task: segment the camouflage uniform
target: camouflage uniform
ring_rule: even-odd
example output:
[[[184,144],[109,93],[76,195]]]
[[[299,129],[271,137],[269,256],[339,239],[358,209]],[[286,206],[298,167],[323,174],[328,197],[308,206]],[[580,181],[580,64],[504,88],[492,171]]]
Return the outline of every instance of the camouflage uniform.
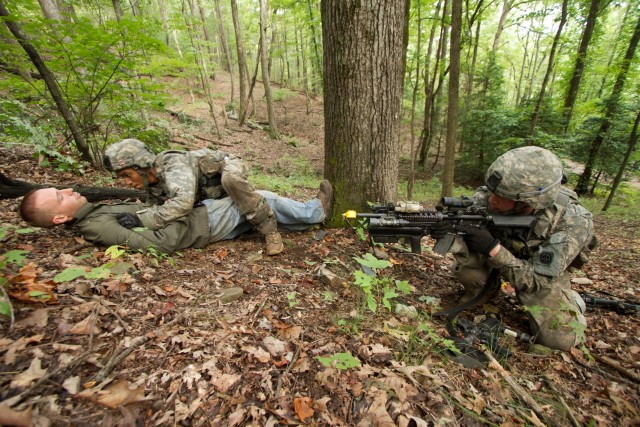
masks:
[[[463,238],[458,237],[450,250],[456,259],[453,268],[455,276],[464,286],[468,296],[476,295],[484,285],[492,269],[499,269],[501,277],[516,289],[518,299],[526,307],[536,342],[552,348],[566,350],[581,343],[580,325],[587,326],[583,315],[584,303],[578,294],[571,290],[570,274],[577,262],[587,254],[594,235],[591,213],[579,204],[578,197],[573,191],[560,186],[562,166],[553,154],[537,147],[525,147],[507,152],[497,160],[487,172],[487,183],[493,190],[481,186],[474,196],[475,205],[489,208],[488,199],[490,190],[501,197],[522,202],[534,207],[537,220],[533,229],[518,233],[493,234],[500,242],[503,247],[494,258],[469,252]],[[498,177],[513,180],[503,185],[491,186],[491,176],[497,171]],[[532,193],[501,191],[519,186],[526,192],[528,183],[533,183]],[[551,173],[552,179],[541,184]]]
[[[149,196],[148,202],[155,205],[136,213],[145,228],[157,231],[168,223],[189,213],[195,205],[205,199],[219,198],[228,195],[234,202],[240,211],[267,239],[267,250],[269,254],[279,253],[282,249],[282,242],[277,230],[277,223],[273,212],[263,196],[259,194],[247,180],[249,170],[245,163],[238,157],[214,150],[203,149],[192,151],[167,150],[155,157],[151,166],[159,182],[152,185],[146,185]],[[148,149],[142,142],[134,139],[125,139],[109,147],[105,153],[105,158],[108,168],[115,171],[134,166],[145,166],[132,164],[131,159]]]

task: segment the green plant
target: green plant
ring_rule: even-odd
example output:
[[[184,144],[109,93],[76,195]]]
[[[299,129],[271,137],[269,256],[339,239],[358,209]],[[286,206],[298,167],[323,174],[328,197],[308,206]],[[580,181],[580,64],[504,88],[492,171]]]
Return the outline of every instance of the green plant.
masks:
[[[361,366],[360,360],[354,357],[349,353],[343,352],[330,355],[327,357],[316,356],[317,360],[325,367],[329,367],[333,366],[341,370],[347,370],[356,367]]]
[[[297,293],[294,291],[287,294],[286,297],[287,298],[289,307],[292,308],[299,304],[298,303],[296,300]]]
[[[171,266],[175,267],[176,263],[172,256],[169,255],[160,251],[152,246],[148,246],[145,251],[139,251],[143,253],[148,257],[151,258],[152,262],[155,266],[158,266],[160,262],[166,260]]]
[[[410,293],[409,283],[405,281],[394,280],[388,277],[384,277],[378,278],[376,270],[383,269],[391,266],[391,262],[384,260],[380,260],[368,253],[363,258],[353,257],[357,262],[363,266],[372,269],[375,275],[367,274],[361,271],[354,272],[355,279],[354,283],[364,292],[366,305],[374,314],[377,310],[379,300],[387,309],[391,311],[391,300],[399,295],[396,290],[406,294]]]

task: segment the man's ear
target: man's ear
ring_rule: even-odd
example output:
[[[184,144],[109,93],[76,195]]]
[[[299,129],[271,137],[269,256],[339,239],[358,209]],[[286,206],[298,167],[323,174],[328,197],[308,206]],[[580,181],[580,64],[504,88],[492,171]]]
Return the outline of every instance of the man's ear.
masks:
[[[55,225],[59,225],[62,224],[71,220],[72,218],[68,216],[60,214],[56,214],[52,219],[52,223]]]

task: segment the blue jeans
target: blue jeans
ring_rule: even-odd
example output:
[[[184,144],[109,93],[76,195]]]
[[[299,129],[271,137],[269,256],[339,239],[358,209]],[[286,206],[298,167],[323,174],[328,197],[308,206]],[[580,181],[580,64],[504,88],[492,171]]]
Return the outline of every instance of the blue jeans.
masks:
[[[263,196],[274,212],[279,228],[295,231],[302,231],[307,229],[312,225],[321,223],[325,218],[324,210],[319,199],[315,198],[305,202],[301,202],[279,196],[271,191],[257,191]],[[210,229],[210,243],[221,240],[232,239],[243,233],[250,231],[253,227],[229,197],[223,199],[207,200],[202,201],[207,207]]]

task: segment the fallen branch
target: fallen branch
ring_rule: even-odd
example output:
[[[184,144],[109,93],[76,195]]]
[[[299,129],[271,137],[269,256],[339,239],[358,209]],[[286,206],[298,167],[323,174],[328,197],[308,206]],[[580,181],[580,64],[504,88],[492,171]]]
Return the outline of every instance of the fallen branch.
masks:
[[[515,381],[510,375],[493,356],[490,350],[483,348],[483,352],[489,360],[489,366],[497,371],[521,400],[527,404],[535,413],[542,420],[546,422],[546,417],[544,412],[542,409],[526,390]]]
[[[543,375],[543,378],[547,385],[557,396],[560,402],[568,415],[571,422],[574,427],[581,427],[580,422],[576,418],[573,412],[567,404],[563,397],[557,389],[551,380],[547,376]]]
[[[97,383],[101,383],[110,372],[131,353],[138,347],[148,341],[148,338],[144,336],[134,338],[130,343],[130,346],[123,351],[117,354],[115,353],[107,363],[107,364],[91,379]]]
[[[106,346],[106,344],[102,344],[95,349],[89,349],[77,357],[64,367],[60,367],[48,373],[36,381],[31,387],[15,397],[9,399],[11,402],[10,406],[16,407],[15,406],[29,397],[40,392],[43,386],[50,381],[50,379],[66,371],[74,370],[78,366],[83,363],[91,355]]]
[[[130,329],[127,323],[112,309],[103,301],[103,299],[95,295],[91,297],[97,301],[118,320],[128,334],[130,334]]]
[[[23,196],[33,189],[46,188],[52,187],[60,189],[72,188],[73,190],[86,197],[89,202],[94,202],[106,200],[146,199],[146,193],[143,191],[119,188],[107,187],[98,187],[74,185],[37,184],[19,180],[12,179],[0,172],[0,199],[8,199],[17,198]]]
[[[640,383],[640,376],[629,370],[625,368],[617,361],[607,356],[600,356],[594,354],[593,357],[598,361],[614,369],[620,373],[631,379],[636,383]]]

